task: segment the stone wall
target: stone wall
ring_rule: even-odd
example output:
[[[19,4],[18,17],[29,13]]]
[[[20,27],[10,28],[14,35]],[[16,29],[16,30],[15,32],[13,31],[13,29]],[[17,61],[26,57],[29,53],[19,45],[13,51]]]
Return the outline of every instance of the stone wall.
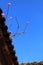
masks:
[[[39,61],[41,62],[32,62],[28,63],[30,62],[26,63],[22,63],[18,65],[43,65],[43,61]]]

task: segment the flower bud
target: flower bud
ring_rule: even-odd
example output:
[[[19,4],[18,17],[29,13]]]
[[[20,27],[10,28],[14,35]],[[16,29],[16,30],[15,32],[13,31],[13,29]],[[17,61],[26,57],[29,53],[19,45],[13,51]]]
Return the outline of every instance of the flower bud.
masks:
[[[8,3],[8,6],[12,5],[10,4],[12,3]]]
[[[2,13],[1,16],[4,17],[4,13]]]
[[[10,34],[12,34],[12,32],[7,32]]]

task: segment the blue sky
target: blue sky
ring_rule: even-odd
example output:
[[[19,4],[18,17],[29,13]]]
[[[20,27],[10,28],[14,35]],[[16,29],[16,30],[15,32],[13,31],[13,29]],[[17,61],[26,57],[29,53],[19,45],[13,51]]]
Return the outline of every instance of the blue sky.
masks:
[[[26,62],[30,62],[43,60],[43,0],[15,0],[15,3],[14,0],[0,0],[0,6],[2,9],[6,17],[7,7],[8,9],[7,3],[10,2],[12,3],[9,10],[9,14],[8,17],[13,16],[13,17],[16,16],[18,20],[18,21],[20,24],[23,22],[29,21],[30,23],[27,29],[27,33],[23,35],[21,35],[17,37],[13,38],[12,43],[14,46],[15,51],[16,49],[16,54],[18,58],[19,63]],[[12,31],[14,33],[16,29],[16,26],[15,19],[11,19],[13,20],[7,20],[6,23],[8,27],[8,31]],[[24,25],[22,24],[22,28],[21,26],[20,31],[24,28]],[[9,26],[11,23],[12,25],[9,27]]]

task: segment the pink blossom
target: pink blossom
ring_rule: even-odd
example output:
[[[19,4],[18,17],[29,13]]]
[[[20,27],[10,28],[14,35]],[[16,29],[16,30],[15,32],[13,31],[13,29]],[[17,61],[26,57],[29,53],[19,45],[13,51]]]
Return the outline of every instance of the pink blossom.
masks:
[[[8,3],[8,6],[12,5],[10,4],[12,3]]]
[[[12,32],[7,32],[10,34],[12,34]]]
[[[4,13],[2,13],[1,16],[4,17]]]

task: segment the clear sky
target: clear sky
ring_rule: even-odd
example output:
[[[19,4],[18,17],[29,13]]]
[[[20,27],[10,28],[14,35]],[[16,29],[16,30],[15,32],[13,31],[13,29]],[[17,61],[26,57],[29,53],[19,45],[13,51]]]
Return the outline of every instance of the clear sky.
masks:
[[[0,6],[2,9],[6,17],[7,7],[8,9],[7,3],[10,2],[12,3],[9,10],[9,13],[8,17],[13,16],[14,17],[15,15],[18,19],[18,22],[21,24],[23,22],[29,21],[30,23],[27,29],[27,33],[23,35],[16,37],[12,40],[12,44],[14,45],[14,49],[16,50],[16,54],[18,58],[19,63],[26,62],[38,61],[43,60],[43,0],[15,0],[15,3],[14,0],[0,0]],[[7,20],[6,23],[8,27],[8,31],[12,31],[14,34],[16,27],[15,19],[11,19],[13,20]],[[24,24],[22,24],[22,28],[20,28],[20,32],[24,27]],[[11,23],[12,25],[9,27],[9,26]]]

